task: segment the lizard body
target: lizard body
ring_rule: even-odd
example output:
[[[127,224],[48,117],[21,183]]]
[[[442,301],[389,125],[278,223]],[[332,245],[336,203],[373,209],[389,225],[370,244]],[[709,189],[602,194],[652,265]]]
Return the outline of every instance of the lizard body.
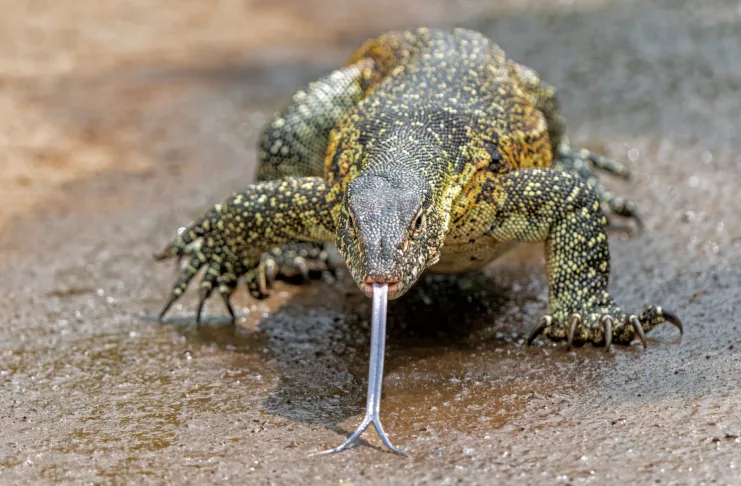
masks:
[[[253,297],[265,298],[271,274],[282,245],[313,256],[322,242],[335,242],[357,284],[370,296],[373,282],[389,283],[389,298],[401,297],[426,270],[453,273],[480,269],[518,242],[545,242],[550,311],[540,322],[531,340],[541,333],[554,340],[567,339],[569,343],[627,344],[637,337],[645,343],[644,333],[666,320],[682,328],[676,317],[655,305],[638,312],[624,312],[607,291],[610,268],[605,211],[636,218],[635,204],[607,191],[596,176],[597,168],[627,178],[628,170],[619,163],[570,145],[554,91],[531,70],[507,58],[499,47],[477,32],[460,29],[449,32],[421,28],[414,31],[388,33],[365,43],[343,67],[294,94],[292,103],[268,123],[261,138],[259,181],[204,214],[166,247],[158,257],[191,256],[162,313],[184,292],[191,279],[205,267],[198,312],[213,289],[218,289],[230,311],[229,298],[240,278],[244,278]],[[298,262],[303,274],[309,266],[306,257]]]

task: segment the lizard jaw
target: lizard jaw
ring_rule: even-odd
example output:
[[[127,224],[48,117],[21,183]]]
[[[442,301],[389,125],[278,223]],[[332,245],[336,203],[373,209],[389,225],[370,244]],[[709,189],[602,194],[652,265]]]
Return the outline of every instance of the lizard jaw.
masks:
[[[401,294],[402,287],[401,283],[398,279],[375,277],[377,278],[368,278],[364,279],[362,284],[361,289],[368,297],[373,297],[373,284],[377,283],[388,284],[388,298],[393,299]]]

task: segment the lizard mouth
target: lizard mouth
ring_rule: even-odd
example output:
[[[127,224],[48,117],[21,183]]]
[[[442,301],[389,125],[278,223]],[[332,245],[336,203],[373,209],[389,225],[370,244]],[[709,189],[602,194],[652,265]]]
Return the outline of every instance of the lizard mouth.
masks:
[[[400,295],[402,289],[400,281],[396,279],[384,278],[367,278],[363,280],[361,288],[362,290],[367,296],[372,298],[373,294],[373,283],[384,283],[388,284],[388,298],[391,299],[395,298],[399,293]]]

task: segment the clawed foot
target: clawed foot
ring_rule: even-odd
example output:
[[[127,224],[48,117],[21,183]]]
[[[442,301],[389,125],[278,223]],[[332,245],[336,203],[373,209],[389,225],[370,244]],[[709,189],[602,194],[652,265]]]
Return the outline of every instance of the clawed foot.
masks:
[[[244,280],[251,296],[259,300],[269,296],[272,282],[278,276],[290,277],[299,274],[307,280],[324,271],[332,271],[327,254],[320,244],[295,241],[264,254],[257,251],[251,240],[259,236],[257,232],[251,233],[245,229],[239,204],[247,196],[237,195],[229,203],[217,205],[180,232],[177,237],[161,252],[153,256],[156,260],[177,259],[178,263],[187,258],[187,264],[181,269],[178,265],[179,276],[171,291],[169,299],[158,316],[161,321],[169,309],[184,293],[190,283],[198,273],[204,272],[199,287],[199,298],[195,321],[200,324],[203,307],[214,290],[218,291],[233,322],[235,317],[230,299],[240,279]]]
[[[276,279],[293,280],[298,276],[304,283],[320,276],[324,272],[329,272],[334,275],[336,269],[330,264],[328,253],[324,248],[324,244],[316,243],[295,241],[273,249],[262,257],[260,266],[264,274],[264,281],[268,288]]]
[[[244,265],[235,259],[225,259],[221,261],[209,261],[207,256],[211,252],[205,253],[199,248],[188,254],[185,250],[175,255],[168,254],[167,249],[161,253],[153,256],[157,260],[163,260],[175,256],[179,259],[185,256],[190,256],[189,260],[185,268],[181,270],[178,279],[172,289],[168,300],[158,315],[158,320],[162,321],[169,309],[184,293],[191,281],[204,266],[206,268],[199,286],[199,298],[196,315],[196,325],[200,325],[203,309],[206,301],[212,294],[214,290],[218,290],[227,311],[231,317],[232,323],[237,319],[231,301],[231,297],[238,283],[239,278],[244,272]]]
[[[241,259],[238,255],[244,252],[245,242],[232,227],[222,224],[222,205],[217,205],[185,229],[159,253],[154,255],[155,260],[165,260],[175,258],[179,262],[183,259],[187,259],[187,263],[183,269],[179,269],[180,274],[171,291],[169,299],[158,315],[160,322],[174,303],[182,296],[192,280],[200,272],[204,272],[199,287],[199,298],[196,315],[196,324],[200,324],[205,301],[211,296],[214,290],[218,291],[233,322],[235,321],[235,314],[230,300],[240,278],[245,278],[253,296],[260,298],[266,296],[260,292],[261,272],[258,259],[252,258]]]
[[[551,315],[544,316],[530,335],[527,341],[529,345],[541,334],[555,341],[567,339],[569,351],[574,344],[578,345],[590,342],[596,345],[602,345],[609,349],[612,343],[627,345],[631,343],[635,338],[639,339],[645,348],[647,344],[645,334],[655,326],[662,323],[667,322],[675,326],[683,335],[683,327],[681,322],[676,316],[660,307],[650,306],[638,315],[617,313],[591,313],[583,315],[579,313],[573,313],[566,319],[560,320]]]

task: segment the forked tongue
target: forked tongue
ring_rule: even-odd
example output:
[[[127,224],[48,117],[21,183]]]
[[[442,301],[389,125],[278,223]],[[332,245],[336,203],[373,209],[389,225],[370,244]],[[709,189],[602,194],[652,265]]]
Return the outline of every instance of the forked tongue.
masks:
[[[392,452],[403,455],[408,456],[406,452],[396,448],[391,443],[383,429],[380,420],[380,408],[383,374],[385,343],[387,309],[388,295],[388,283],[373,283],[371,330],[371,341],[367,398],[365,417],[360,425],[352,435],[339,447],[318,453],[323,454],[339,452],[346,449],[356,441],[369,425],[373,424],[383,443]]]

